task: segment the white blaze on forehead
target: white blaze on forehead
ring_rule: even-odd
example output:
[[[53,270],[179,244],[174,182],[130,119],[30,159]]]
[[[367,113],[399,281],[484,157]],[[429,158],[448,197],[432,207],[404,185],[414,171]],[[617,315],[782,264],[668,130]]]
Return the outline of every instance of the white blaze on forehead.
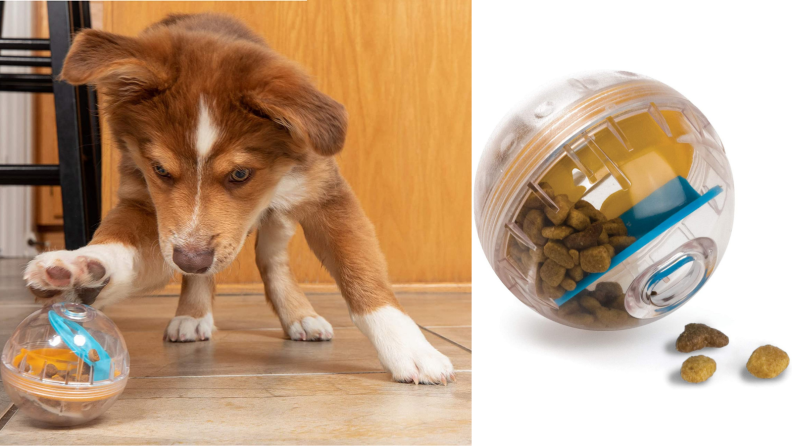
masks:
[[[197,153],[200,157],[205,157],[208,155],[217,139],[219,133],[211,118],[209,110],[203,97],[201,97],[199,103],[199,117],[196,129],[195,146]]]

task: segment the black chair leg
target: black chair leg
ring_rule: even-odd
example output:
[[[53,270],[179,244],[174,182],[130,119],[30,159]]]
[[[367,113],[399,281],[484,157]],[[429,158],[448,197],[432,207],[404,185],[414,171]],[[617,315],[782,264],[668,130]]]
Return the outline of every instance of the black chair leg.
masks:
[[[95,92],[84,86],[75,87],[57,79],[62,70],[65,57],[69,50],[74,33],[85,27],[90,27],[89,2],[67,2],[49,1],[48,9],[55,109],[63,206],[65,244],[67,249],[75,249],[87,245],[100,222],[101,190],[101,149]]]

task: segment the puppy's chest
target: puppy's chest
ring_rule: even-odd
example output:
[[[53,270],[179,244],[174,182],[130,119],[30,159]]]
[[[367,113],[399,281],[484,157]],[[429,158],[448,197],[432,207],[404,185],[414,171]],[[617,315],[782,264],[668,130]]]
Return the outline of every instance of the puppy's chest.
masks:
[[[274,191],[268,208],[283,212],[289,212],[304,203],[309,199],[311,194],[310,189],[312,189],[305,175],[301,173],[290,172],[281,179]]]

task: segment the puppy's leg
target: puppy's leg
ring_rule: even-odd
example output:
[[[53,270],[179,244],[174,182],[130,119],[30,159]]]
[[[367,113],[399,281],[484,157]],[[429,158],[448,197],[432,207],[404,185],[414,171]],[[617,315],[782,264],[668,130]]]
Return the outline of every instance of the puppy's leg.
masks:
[[[46,252],[38,255],[28,264],[24,276],[28,287],[39,300],[48,300],[54,298],[58,300],[79,301],[101,308],[131,295],[144,293],[163,286],[172,275],[172,271],[165,263],[159,249],[155,212],[138,203],[122,201],[105,218],[88,246],[72,251],[63,250]]]
[[[212,310],[215,288],[213,276],[193,275],[184,275],[182,280],[180,297],[175,317],[170,322],[163,337],[172,342],[189,342],[210,340],[214,326]]]
[[[386,264],[378,244],[372,225],[364,214],[356,198],[347,184],[343,182],[337,193],[320,208],[301,221],[310,246],[337,282],[348,305],[353,322],[370,340],[377,350],[380,361],[396,381],[430,384],[445,383],[449,380],[454,380],[453,367],[448,358],[436,350],[425,338],[419,327],[404,311],[392,292],[387,276]]]
[[[330,340],[333,336],[332,326],[322,317],[318,315],[298,285],[290,268],[287,248],[289,242],[295,231],[295,222],[283,215],[272,213],[264,219],[258,232],[256,244],[256,259],[265,288],[267,298],[274,308],[285,332],[292,340],[305,341],[321,341]]]

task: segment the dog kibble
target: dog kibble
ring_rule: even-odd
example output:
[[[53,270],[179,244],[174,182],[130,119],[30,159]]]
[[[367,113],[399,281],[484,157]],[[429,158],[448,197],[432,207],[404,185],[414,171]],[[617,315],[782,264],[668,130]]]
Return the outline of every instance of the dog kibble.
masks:
[[[790,360],[788,354],[779,348],[771,345],[766,345],[756,349],[752,354],[749,359],[746,366],[748,370],[753,376],[763,379],[769,379],[777,377],[780,374],[788,367]]]
[[[542,287],[544,294],[548,297],[552,299],[556,299],[562,297],[565,292],[565,290],[559,286],[554,286],[542,280]]]
[[[543,245],[548,241],[542,234],[542,229],[544,226],[545,217],[543,211],[536,209],[532,209],[527,213],[522,226],[523,231],[534,244]]]
[[[619,218],[615,218],[604,223],[603,227],[609,236],[622,236],[627,235],[627,229],[623,221]]]
[[[571,234],[575,232],[574,228],[567,226],[549,226],[542,229],[541,234],[543,237],[554,240],[562,240]]]
[[[539,183],[542,190],[554,203],[557,210],[537,194],[531,194],[519,214],[517,220],[527,237],[536,245],[538,249],[528,250],[511,237],[510,254],[522,272],[535,278],[536,293],[543,298],[556,299],[568,292],[575,290],[588,273],[603,273],[610,268],[611,258],[634,242],[635,238],[627,236],[627,229],[621,218],[609,219],[590,203],[584,200],[573,202],[564,194],[555,195],[553,188],[547,183]],[[599,283],[593,291],[583,290],[563,304],[558,310],[558,315],[573,325],[602,329],[619,328],[636,325],[639,321],[627,313],[625,306],[625,296],[620,284],[613,282]]]
[[[557,196],[553,200],[559,210],[554,210],[548,207],[544,209],[545,214],[552,223],[559,226],[565,222],[572,207],[572,203],[567,196],[562,194]]]
[[[585,273],[579,265],[575,265],[574,267],[570,268],[567,272],[568,276],[573,280],[577,282],[581,281],[584,277]]]
[[[99,361],[100,358],[97,351],[94,349],[90,349],[88,355],[90,361],[94,362]]]
[[[709,379],[716,372],[716,362],[711,358],[701,355],[688,358],[684,361],[681,368],[681,377],[686,381],[692,383],[700,383]]]
[[[524,209],[542,209],[546,206],[542,201],[537,194],[531,194],[528,198],[524,207]],[[538,185],[545,193],[550,199],[554,198],[554,190],[547,182],[543,182]]]
[[[566,224],[579,231],[586,229],[591,223],[590,219],[583,213],[576,209],[571,209],[568,215],[566,220]]]
[[[545,256],[559,264],[561,266],[567,269],[571,268],[575,266],[574,261],[570,254],[568,249],[562,244],[552,240],[547,242],[543,249]]]
[[[606,230],[604,228],[597,239],[597,244],[599,245],[603,245],[608,244],[609,241],[609,237]]]
[[[540,276],[545,283],[556,288],[564,278],[567,270],[552,259],[548,259],[542,266],[540,269]]]
[[[614,236],[610,238],[608,244],[612,246],[615,250],[617,254],[622,251],[636,241],[636,238],[631,236]]]
[[[725,334],[716,329],[710,327],[704,324],[694,323],[686,325],[684,331],[679,336],[676,342],[676,349],[681,352],[687,353],[702,349],[706,347],[711,347],[720,348],[729,344],[729,338]]]
[[[574,249],[580,251],[597,245],[599,236],[603,231],[601,224],[594,224],[580,232],[572,234],[563,239],[563,243],[570,249]]]
[[[570,249],[569,251],[569,255],[572,257],[574,265],[579,265],[579,251],[574,249]]]
[[[574,290],[576,286],[576,282],[570,278],[568,277],[567,277],[562,280],[560,287],[568,291],[570,291]]]
[[[610,262],[611,258],[609,250],[604,246],[597,246],[583,250],[580,254],[580,266],[585,272],[594,273],[599,273],[606,272],[610,266]]]
[[[46,364],[44,372],[44,376],[47,378],[51,378],[57,374],[59,370],[54,364]]]

